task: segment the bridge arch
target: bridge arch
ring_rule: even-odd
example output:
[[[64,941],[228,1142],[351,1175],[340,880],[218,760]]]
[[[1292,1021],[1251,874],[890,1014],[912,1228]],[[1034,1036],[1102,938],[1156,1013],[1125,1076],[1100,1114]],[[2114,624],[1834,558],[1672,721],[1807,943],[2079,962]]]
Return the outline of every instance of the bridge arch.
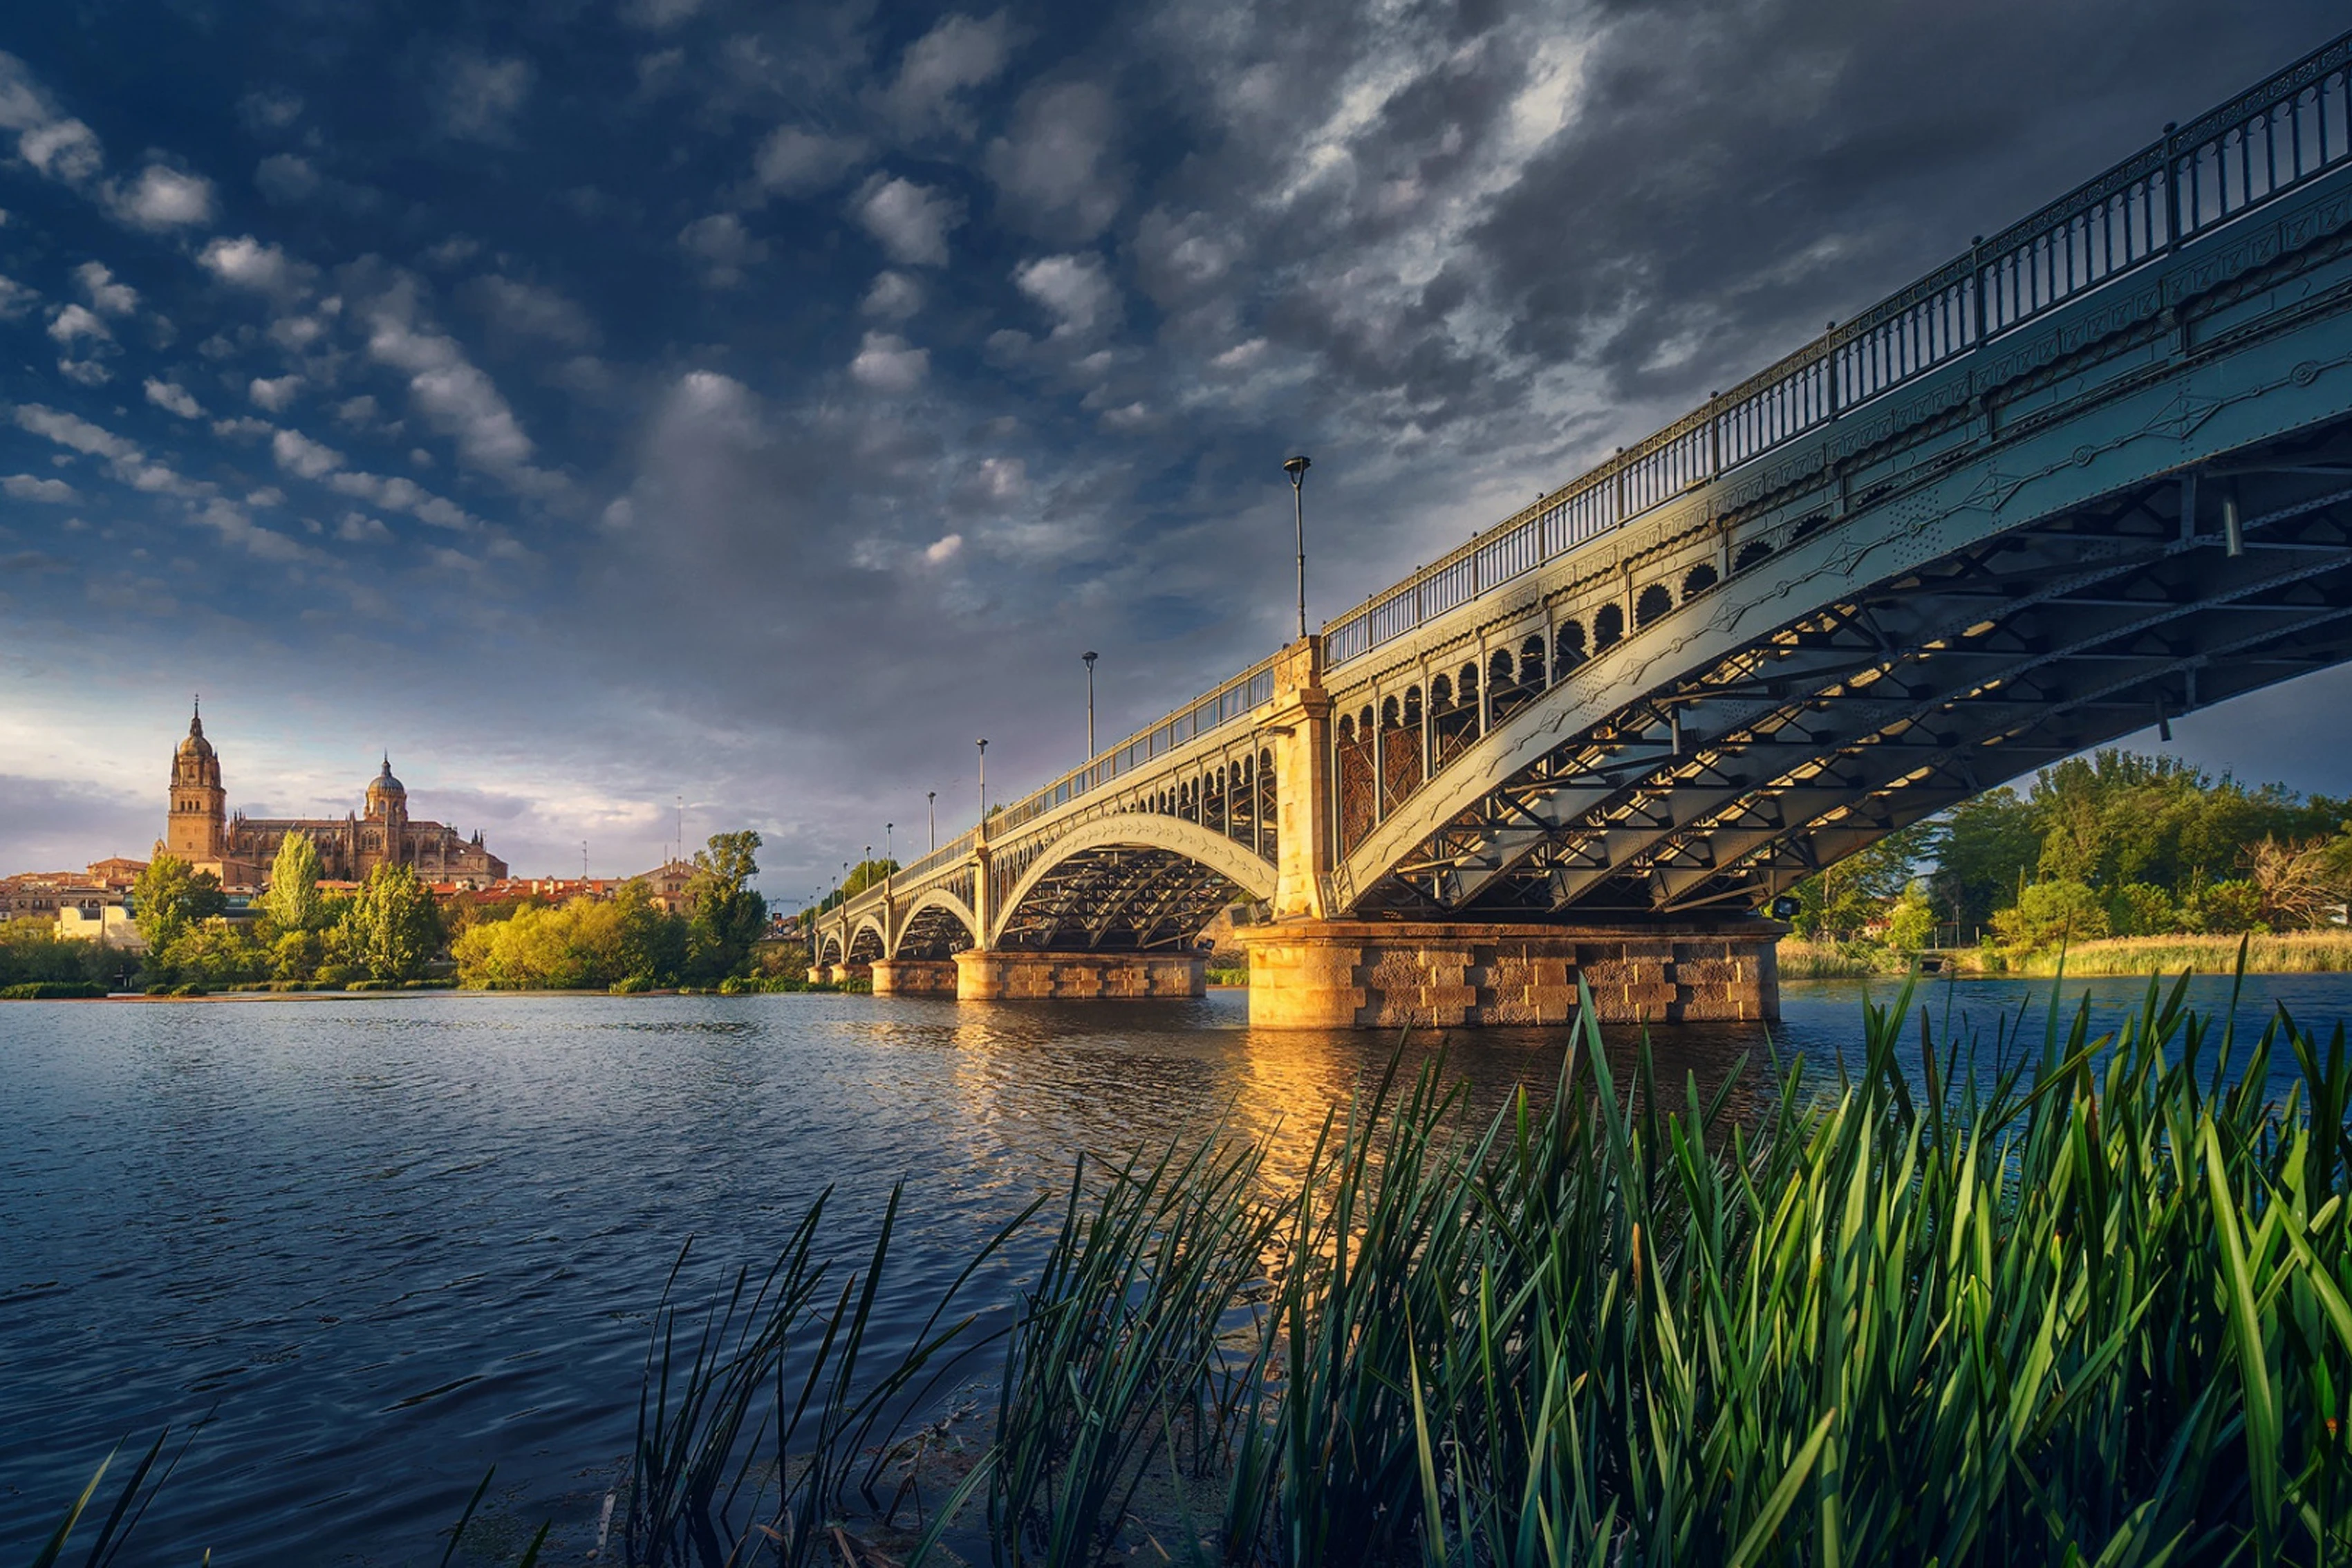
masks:
[[[946,958],[960,950],[979,945],[978,920],[969,904],[943,886],[928,890],[911,905],[900,925],[898,939],[889,955],[893,958]]]
[[[857,920],[850,937],[846,962],[853,963],[870,963],[887,954],[888,947],[887,935],[878,917],[870,913]]]
[[[1244,897],[1270,900],[1276,893],[1276,867],[1226,835],[1175,816],[1124,812],[1076,826],[1047,847],[1005,891],[991,947],[1153,948],[1188,943],[1223,906]]]

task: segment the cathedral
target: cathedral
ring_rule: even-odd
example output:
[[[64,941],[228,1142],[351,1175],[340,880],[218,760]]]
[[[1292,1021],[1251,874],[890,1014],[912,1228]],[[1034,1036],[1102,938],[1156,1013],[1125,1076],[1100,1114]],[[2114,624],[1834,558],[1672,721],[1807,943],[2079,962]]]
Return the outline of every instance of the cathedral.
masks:
[[[408,864],[427,882],[487,882],[507,878],[508,865],[487,851],[478,830],[468,839],[443,823],[410,819],[404,785],[392,774],[387,755],[381,772],[366,787],[363,813],[339,819],[262,819],[227,814],[219,759],[202,729],[200,710],[193,716],[188,735],[178,746],[173,765],[166,833],[155,847],[215,874],[225,887],[257,887],[264,883],[282,841],[292,832],[306,835],[318,851],[324,879],[358,882],[379,864]]]

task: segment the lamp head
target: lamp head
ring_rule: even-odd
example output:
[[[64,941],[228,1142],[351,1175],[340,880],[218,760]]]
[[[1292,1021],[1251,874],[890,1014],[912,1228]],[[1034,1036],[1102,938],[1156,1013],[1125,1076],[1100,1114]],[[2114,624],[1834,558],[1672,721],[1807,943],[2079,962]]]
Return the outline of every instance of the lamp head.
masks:
[[[1288,458],[1283,466],[1285,469],[1291,477],[1295,487],[1302,483],[1304,473],[1311,465],[1311,459],[1303,454]]]
[[[1096,651],[1088,650],[1082,655],[1082,660],[1090,667],[1097,661],[1098,655]]]

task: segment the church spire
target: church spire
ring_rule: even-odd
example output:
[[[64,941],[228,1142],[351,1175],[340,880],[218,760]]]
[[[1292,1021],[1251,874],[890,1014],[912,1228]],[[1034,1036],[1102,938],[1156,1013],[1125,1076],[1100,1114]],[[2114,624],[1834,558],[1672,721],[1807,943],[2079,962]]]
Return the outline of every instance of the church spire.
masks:
[[[189,734],[193,738],[202,738],[204,733],[201,722],[201,703],[200,693],[194,697]]]

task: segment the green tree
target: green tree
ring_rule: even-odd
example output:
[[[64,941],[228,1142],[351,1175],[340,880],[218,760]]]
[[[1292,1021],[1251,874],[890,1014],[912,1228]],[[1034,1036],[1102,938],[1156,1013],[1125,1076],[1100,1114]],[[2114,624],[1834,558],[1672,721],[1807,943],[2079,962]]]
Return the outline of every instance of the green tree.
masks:
[[[2002,946],[2021,954],[2106,937],[2111,932],[2107,912],[2095,892],[2085,884],[2075,880],[2052,879],[2028,885],[2013,907],[1995,912],[1992,925]]]
[[[159,853],[134,882],[131,896],[134,920],[152,952],[162,952],[193,926],[222,912],[226,900],[216,877],[211,871],[194,871],[188,862],[167,853]]]
[[[698,974],[714,978],[737,973],[766,927],[765,899],[749,884],[758,870],[755,856],[762,842],[756,830],[715,834],[694,858],[696,871],[686,892],[689,906],[688,945],[688,967]]]
[[[2011,788],[1991,790],[1955,806],[1944,819],[1936,855],[1937,868],[1929,881],[1931,899],[1938,911],[1965,927],[1989,924],[1995,911],[2012,903],[2041,852],[2041,837],[2032,811]]]
[[[1839,942],[1851,942],[1883,915],[1888,903],[1901,895],[1911,881],[1918,860],[1936,852],[1938,829],[1923,822],[1892,834],[1800,883],[1793,890],[1800,900],[1801,909],[1793,922],[1800,934],[1811,941]]]
[[[282,839],[269,874],[268,889],[260,902],[264,912],[281,933],[314,931],[323,926],[323,901],[318,887],[321,870],[319,854],[307,835],[294,831]]]
[[[1906,889],[1888,911],[1885,941],[1889,949],[1905,955],[1915,954],[1934,944],[1937,919],[1924,885],[1916,880]]]
[[[443,942],[441,922],[431,894],[408,866],[383,864],[375,867],[344,910],[341,922],[348,959],[377,981],[396,982],[418,978]]]

